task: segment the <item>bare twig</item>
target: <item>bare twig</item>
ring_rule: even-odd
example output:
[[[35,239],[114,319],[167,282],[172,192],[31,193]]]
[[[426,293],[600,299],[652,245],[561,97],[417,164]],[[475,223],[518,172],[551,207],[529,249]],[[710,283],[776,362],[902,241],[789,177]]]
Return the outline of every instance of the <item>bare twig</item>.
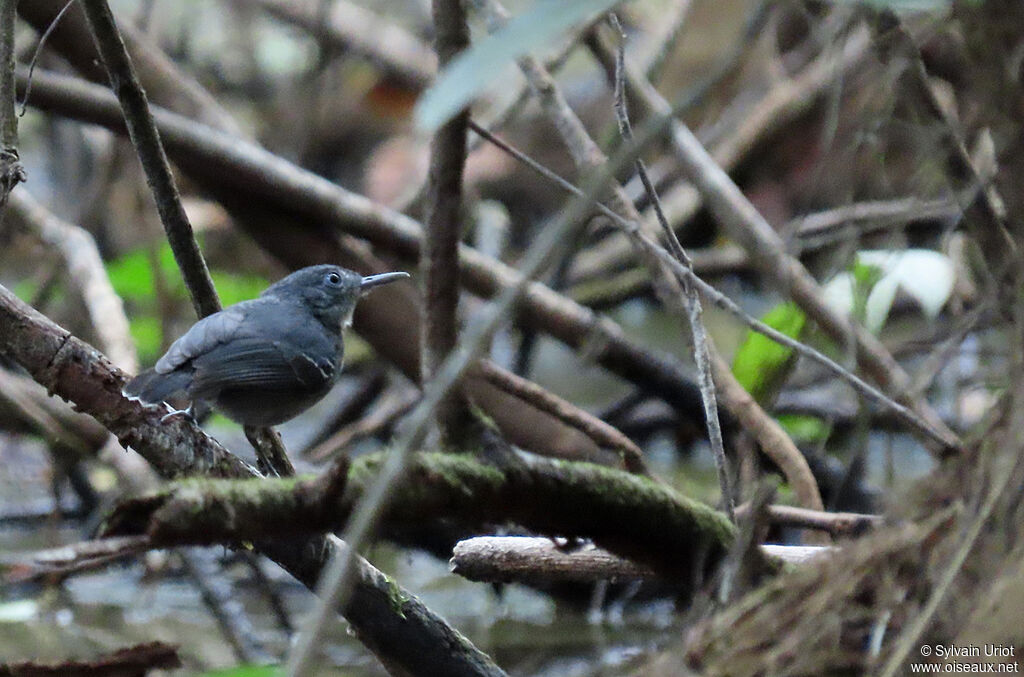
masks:
[[[73,283],[73,287],[81,296],[100,345],[118,367],[130,373],[137,372],[138,362],[122,301],[113,288],[108,277],[94,239],[90,233],[78,226],[61,220],[36,201],[26,192],[20,190],[12,194],[10,204],[13,215],[44,244],[58,252]]]
[[[31,92],[31,79],[36,65],[48,38],[57,26],[64,15],[71,7],[75,2],[75,0],[67,0],[66,4],[61,8],[52,21],[41,34],[37,43],[28,67],[28,77],[29,81],[22,99],[21,108],[19,115],[22,116],[26,113],[27,101]]]
[[[421,342],[422,355],[421,360],[422,383],[428,382],[456,345],[459,331],[459,301],[460,287],[458,259],[462,228],[462,187],[466,153],[466,126],[470,111],[466,109],[456,115],[436,132],[431,143],[429,176],[424,224],[424,242],[420,255],[420,266],[424,299]],[[441,66],[448,65],[469,43],[469,30],[461,0],[433,0],[432,8],[435,31],[435,46]],[[464,401],[458,392],[452,392],[442,401],[437,412],[437,421],[443,440],[456,447],[466,443],[468,412]]]
[[[151,189],[173,253],[189,290],[198,316],[203,317],[218,311],[221,307],[207,268],[182,205],[175,182],[144,92],[134,72],[133,66],[106,0],[83,0],[82,4],[105,66],[109,74],[111,85],[121,104],[130,138],[135,146]]]
[[[15,27],[17,0],[0,0],[0,209],[5,205],[9,194],[17,184],[26,180],[25,170],[19,161],[18,147],[18,120],[15,108],[16,101],[15,68]]]
[[[650,472],[646,466],[642,452],[636,444],[614,427],[530,381],[498,368],[488,360],[480,360],[477,368],[490,383],[507,392],[514,392],[523,400],[584,432],[601,447],[613,450],[621,455],[621,465],[629,471],[650,476]],[[576,459],[593,461],[597,459]]]
[[[884,520],[883,516],[843,512],[829,512],[810,510],[793,506],[772,504],[766,506],[765,510],[768,521],[773,524],[826,531],[834,537],[853,536],[860,535],[882,524]],[[737,507],[737,514],[740,518],[748,512],[749,505],[745,504]]]
[[[783,232],[799,238],[795,244],[800,252],[819,248],[839,239],[861,237],[877,230],[932,220],[948,222],[960,218],[962,211],[953,199],[923,200],[913,197],[894,200],[859,202],[802,216],[792,220],[783,227]]]
[[[402,416],[412,409],[419,397],[419,393],[411,389],[396,393],[388,393],[381,397],[376,405],[371,408],[358,420],[337,430],[329,437],[306,453],[310,460],[321,461],[345,451],[346,447],[364,439],[383,433]]]
[[[450,563],[452,573],[476,582],[503,582],[548,583],[559,581],[585,582],[634,580],[659,578],[655,570],[590,544],[586,544],[576,548],[562,549],[549,538],[514,536],[484,536],[462,540],[455,545]],[[829,547],[760,545],[761,553],[769,559],[782,563],[804,564],[835,549]]]
[[[731,520],[735,521],[735,507],[737,499],[733,487],[719,419],[715,383],[712,373],[712,352],[714,347],[703,324],[701,303],[696,288],[685,278],[680,281],[693,341],[694,353],[711,450],[716,463],[725,511]],[[628,114],[625,89],[625,45],[626,37],[614,12],[609,17],[611,24],[620,35],[618,48],[616,52],[615,85],[615,109],[621,135],[627,141],[632,140],[632,130]],[[656,213],[660,225],[673,255],[681,264],[692,272],[692,264],[664,215],[656,190],[647,173],[646,165],[639,157],[635,162],[635,167]]]

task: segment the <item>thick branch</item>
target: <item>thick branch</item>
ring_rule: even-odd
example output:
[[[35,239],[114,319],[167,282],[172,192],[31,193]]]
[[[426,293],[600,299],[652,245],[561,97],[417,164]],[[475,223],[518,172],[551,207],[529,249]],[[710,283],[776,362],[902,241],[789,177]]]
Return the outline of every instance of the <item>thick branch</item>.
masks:
[[[465,456],[434,452],[414,455],[405,481],[393,490],[391,505],[382,524],[408,526],[441,519],[475,529],[510,522],[539,533],[590,538],[603,548],[686,582],[697,567],[712,566],[726,551],[736,532],[724,515],[651,480],[590,464],[540,459],[508,470],[486,465]],[[344,493],[332,488],[336,483],[319,479],[246,481],[242,482],[193,479],[160,489],[157,493],[123,503],[107,523],[105,536],[148,534],[155,544],[204,544],[250,540],[260,535],[334,530],[343,525],[380,470],[385,456],[374,454],[353,462]]]

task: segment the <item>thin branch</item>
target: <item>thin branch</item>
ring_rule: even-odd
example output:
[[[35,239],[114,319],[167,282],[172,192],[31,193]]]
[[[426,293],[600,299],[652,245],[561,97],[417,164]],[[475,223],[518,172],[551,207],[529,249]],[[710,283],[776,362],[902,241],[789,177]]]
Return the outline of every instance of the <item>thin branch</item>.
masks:
[[[82,298],[92,327],[101,347],[118,367],[130,373],[136,373],[138,362],[122,300],[115,291],[109,279],[94,238],[88,231],[76,225],[63,221],[44,207],[22,189],[11,195],[11,214],[22,223],[23,227],[48,247],[58,252],[73,287]]]
[[[462,229],[463,191],[463,175],[466,157],[466,127],[470,110],[464,109],[436,132],[431,142],[429,175],[424,223],[424,242],[420,254],[420,267],[423,293],[421,346],[422,354],[421,361],[422,383],[428,382],[456,345],[459,331],[459,303],[460,285],[458,260]],[[441,67],[451,62],[469,43],[469,30],[461,0],[433,0],[432,7],[436,49]],[[459,392],[452,392],[439,406],[436,417],[442,438],[456,448],[467,442],[468,409]]]
[[[220,310],[221,306],[205,263],[184,209],[145,94],[135,74],[133,66],[106,0],[81,0],[84,10],[109,76],[112,89],[120,101],[129,135],[137,152],[150,187],[173,254],[192,298],[198,317],[204,317]]]
[[[15,31],[17,0],[0,0],[0,209],[4,206],[11,191],[17,184],[26,180],[25,171],[19,160],[18,148],[18,119],[15,108],[16,102],[15,57]]]
[[[884,517],[876,515],[842,512],[830,512],[810,510],[793,506],[772,504],[765,506],[765,517],[769,523],[786,526],[822,530],[834,537],[852,537],[861,535],[883,524]],[[749,510],[749,503],[737,507],[737,515],[741,520]]]
[[[621,455],[621,465],[630,472],[651,476],[644,460],[643,452],[635,443],[614,427],[532,382],[507,371],[500,369],[491,361],[484,359],[478,363],[477,368],[486,380],[505,392],[513,392],[522,400],[570,425],[574,428],[583,432],[602,448],[608,448]],[[577,459],[578,460],[600,462],[595,459]]]
[[[37,43],[28,67],[28,85],[23,96],[20,108],[19,116],[24,116],[27,108],[27,101],[31,93],[31,87],[32,75],[48,38],[59,24],[61,19],[70,8],[75,4],[75,0],[67,0],[66,4],[61,8],[52,21],[41,34]]]
[[[710,446],[716,463],[725,511],[731,521],[735,522],[735,507],[737,500],[733,487],[719,419],[716,390],[712,370],[711,352],[714,348],[703,323],[701,303],[696,288],[686,279],[682,279],[681,286],[693,341],[694,351]],[[610,23],[619,34],[619,44],[616,53],[615,86],[615,110],[620,132],[625,141],[631,141],[633,135],[628,113],[624,82],[626,37],[616,15],[612,12],[609,16]],[[642,159],[637,158],[634,165],[651,201],[664,235],[669,243],[672,254],[681,264],[692,272],[692,264],[664,215],[657,193]]]
[[[382,396],[374,406],[368,409],[366,413],[357,420],[336,430],[331,436],[303,454],[313,461],[321,461],[344,452],[346,448],[357,442],[370,437],[383,434],[401,417],[408,413],[419,399],[419,393],[410,388],[399,392],[389,392]]]

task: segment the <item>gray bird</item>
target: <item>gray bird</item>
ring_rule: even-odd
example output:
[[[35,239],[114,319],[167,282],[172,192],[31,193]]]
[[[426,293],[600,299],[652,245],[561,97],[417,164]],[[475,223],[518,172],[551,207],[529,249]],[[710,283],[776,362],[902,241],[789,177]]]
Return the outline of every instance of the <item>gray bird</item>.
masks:
[[[336,265],[319,265],[300,269],[267,288],[258,298],[236,304],[200,320],[171,346],[154,367],[133,378],[124,389],[125,394],[151,404],[184,395],[191,401],[204,400],[228,417],[245,426],[268,427],[292,419],[324,397],[340,375],[343,353],[342,329],[350,324],[357,301],[373,287],[410,277],[406,272],[393,272],[365,277]]]

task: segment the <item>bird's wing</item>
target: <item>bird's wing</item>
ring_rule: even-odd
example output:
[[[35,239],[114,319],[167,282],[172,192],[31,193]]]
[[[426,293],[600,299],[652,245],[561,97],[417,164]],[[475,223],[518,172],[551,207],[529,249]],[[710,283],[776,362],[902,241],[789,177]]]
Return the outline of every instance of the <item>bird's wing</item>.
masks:
[[[232,340],[237,336],[245,318],[245,309],[242,303],[201,319],[171,345],[165,355],[160,358],[153,369],[159,374],[167,374],[188,362]]]
[[[225,343],[193,359],[194,369],[190,393],[197,398],[215,397],[220,391],[229,388],[255,387],[269,389],[314,389],[325,386],[333,381],[336,365],[335,361],[329,358],[313,359],[287,342],[275,341],[253,338],[242,338]]]

